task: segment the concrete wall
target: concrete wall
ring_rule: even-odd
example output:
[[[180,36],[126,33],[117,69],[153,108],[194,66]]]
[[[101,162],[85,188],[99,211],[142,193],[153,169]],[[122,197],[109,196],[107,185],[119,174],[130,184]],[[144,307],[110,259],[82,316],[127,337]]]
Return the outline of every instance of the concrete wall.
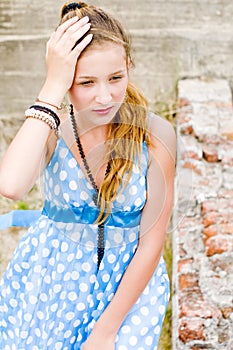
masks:
[[[207,75],[226,78],[233,85],[233,21],[233,0],[151,0],[147,1],[129,0],[125,2],[118,0],[111,2],[107,0],[97,0],[92,2],[99,5],[113,13],[124,22],[132,34],[135,51],[136,68],[132,74],[132,79],[138,83],[150,100],[152,105],[156,98],[162,95],[167,96],[173,91],[179,78],[200,76]],[[50,34],[56,26],[60,7],[63,1],[59,0],[42,1],[28,0],[1,0],[0,8],[0,117],[10,113],[22,113],[27,105],[36,97],[44,78],[45,70],[44,60],[45,44]]]

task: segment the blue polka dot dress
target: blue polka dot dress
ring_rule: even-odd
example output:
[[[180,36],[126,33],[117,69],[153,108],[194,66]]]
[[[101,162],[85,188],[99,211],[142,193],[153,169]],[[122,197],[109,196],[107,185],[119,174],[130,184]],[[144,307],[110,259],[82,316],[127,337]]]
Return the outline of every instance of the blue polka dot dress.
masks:
[[[41,216],[28,230],[19,243],[12,259],[2,279],[0,287],[0,350],[80,350],[92,330],[95,323],[114,296],[122,277],[134,254],[137,246],[141,213],[146,200],[146,177],[148,162],[148,152],[146,144],[143,144],[143,150],[139,164],[135,164],[130,181],[126,187],[123,185],[114,202],[112,212],[105,225],[105,252],[98,271],[97,264],[97,237],[98,227],[94,223],[98,212],[93,201],[94,190],[61,137],[52,158],[44,173],[45,203]],[[129,312],[117,334],[115,345],[116,350],[156,350],[169,295],[169,282],[163,257],[161,258],[156,270],[142,294]]]

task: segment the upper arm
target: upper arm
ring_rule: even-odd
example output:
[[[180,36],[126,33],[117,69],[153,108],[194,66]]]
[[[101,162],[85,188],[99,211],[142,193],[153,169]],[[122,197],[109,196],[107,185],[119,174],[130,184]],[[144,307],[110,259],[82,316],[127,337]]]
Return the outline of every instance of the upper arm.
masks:
[[[176,142],[176,138],[174,130],[171,124],[158,116],[154,116],[150,128],[151,138],[153,145],[149,147],[149,163],[147,177],[147,198],[145,206],[143,210],[140,227],[140,244],[147,242],[151,245],[154,242],[158,250],[162,250],[163,243],[165,238],[167,226],[170,218],[173,202],[174,179],[175,173]]]

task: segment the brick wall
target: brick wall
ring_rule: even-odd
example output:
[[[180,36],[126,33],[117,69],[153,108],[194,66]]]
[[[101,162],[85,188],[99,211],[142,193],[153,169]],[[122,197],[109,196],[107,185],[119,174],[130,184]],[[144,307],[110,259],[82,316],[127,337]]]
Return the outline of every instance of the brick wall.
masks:
[[[181,80],[178,85],[179,111],[177,118],[178,144],[177,182],[176,191],[176,204],[174,214],[174,266],[173,270],[174,282],[173,316],[173,350],[197,350],[201,349],[222,350],[233,350],[233,200],[233,114],[231,90],[226,80],[195,80]]]

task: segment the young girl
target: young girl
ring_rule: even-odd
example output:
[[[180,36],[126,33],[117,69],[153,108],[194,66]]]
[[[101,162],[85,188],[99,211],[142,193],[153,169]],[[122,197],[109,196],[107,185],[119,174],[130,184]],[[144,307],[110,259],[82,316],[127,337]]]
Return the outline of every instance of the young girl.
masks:
[[[43,211],[21,240],[2,280],[0,290],[1,323],[0,346],[1,350],[69,350],[73,349],[90,350],[103,350],[156,349],[169,296],[169,283],[162,252],[173,201],[175,142],[174,131],[168,122],[148,112],[147,100],[129,81],[129,73],[132,63],[129,38],[119,22],[101,9],[81,3],[66,3],[61,10],[61,23],[48,41],[46,59],[48,75],[35,103],[26,110],[26,119],[2,160],[0,170],[0,194],[16,200],[29,191],[43,170],[45,197]],[[61,113],[59,107],[67,92],[70,102],[69,113]]]

